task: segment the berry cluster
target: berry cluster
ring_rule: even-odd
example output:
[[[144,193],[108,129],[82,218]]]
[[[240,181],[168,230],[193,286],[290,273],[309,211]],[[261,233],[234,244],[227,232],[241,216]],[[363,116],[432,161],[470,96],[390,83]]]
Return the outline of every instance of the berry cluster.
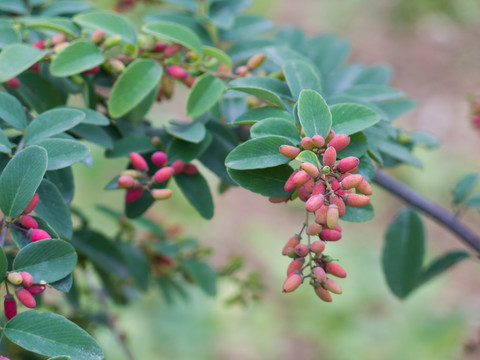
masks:
[[[34,284],[33,276],[27,272],[11,272],[7,274],[7,281],[16,288],[16,297],[25,307],[32,308],[36,308],[36,301],[33,295],[37,295],[43,293],[46,287],[46,282],[42,281],[38,284]],[[14,296],[9,291],[7,283],[6,281],[5,284],[7,293],[4,298],[4,312],[7,319],[9,320],[17,315],[17,304]]]
[[[147,162],[141,154],[134,152],[129,154],[131,164],[137,170],[129,169],[123,171],[117,181],[117,188],[126,189],[125,201],[128,203],[136,201],[142,197],[144,191],[148,191],[155,200],[162,200],[170,198],[173,192],[169,189],[161,189],[153,188],[154,185],[167,182],[173,175],[183,173],[189,175],[193,175],[197,173],[197,167],[193,164],[189,163],[185,164],[182,160],[176,160],[169,164],[167,155],[161,151],[156,151],[151,156],[151,162],[159,168],[153,175],[149,175],[149,167]]]
[[[350,144],[350,136],[343,134],[337,135],[331,130],[326,138],[316,135],[312,137],[304,137],[301,142],[301,148],[289,145],[282,145],[279,149],[281,154],[291,159],[295,159],[304,150],[312,152],[316,159],[315,163],[307,162],[302,162],[299,169],[295,170],[287,180],[284,187],[285,191],[297,190],[291,197],[270,199],[273,202],[281,202],[289,200],[296,196],[305,202],[305,207],[307,214],[305,223],[300,234],[291,238],[284,247],[282,254],[294,258],[287,269],[287,276],[283,288],[284,292],[290,292],[294,290],[308,277],[318,296],[323,300],[328,302],[332,300],[329,291],[338,295],[342,292],[341,288],[333,279],[327,278],[326,273],[342,278],[346,276],[345,270],[337,264],[332,262],[330,257],[323,254],[326,241],[339,241],[342,236],[342,229],[337,220],[345,214],[346,206],[363,206],[369,203],[372,189],[369,183],[359,174],[354,174],[358,169],[359,159],[353,156],[347,157],[337,161],[337,152],[342,150]],[[301,233],[305,230],[308,237],[308,244],[301,243]],[[309,224],[309,213],[314,213],[315,223]],[[303,276],[305,268],[310,268],[310,274]],[[311,242],[311,236],[318,236],[319,240]],[[305,260],[308,255],[309,261]]]
[[[33,242],[52,238],[48,232],[42,229],[40,229],[37,220],[33,217],[29,215],[36,207],[39,201],[39,195],[35,193],[30,202],[27,206],[23,211],[21,216],[17,220],[16,222],[9,223],[8,226],[14,227],[19,230],[23,231],[29,239]]]

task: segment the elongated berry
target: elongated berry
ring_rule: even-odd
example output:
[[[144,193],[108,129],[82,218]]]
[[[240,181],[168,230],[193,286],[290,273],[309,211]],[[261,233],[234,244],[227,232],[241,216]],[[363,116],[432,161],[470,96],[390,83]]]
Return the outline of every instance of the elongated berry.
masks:
[[[93,43],[98,44],[102,43],[104,41],[105,37],[105,32],[102,30],[98,29],[92,33],[90,39]]]
[[[340,186],[341,189],[349,189],[356,188],[364,179],[362,175],[358,174],[351,174],[350,176],[346,177],[341,181]]]
[[[170,57],[176,54],[180,51],[182,50],[182,46],[179,44],[171,44],[173,45],[169,45],[163,50],[163,54],[166,56],[164,57]]]
[[[9,294],[6,294],[4,298],[4,312],[7,319],[8,321],[17,315],[17,306],[16,301],[13,295]],[[0,360],[3,358],[3,357],[0,357]],[[8,359],[6,358],[4,358],[4,359]]]
[[[322,283],[326,280],[326,275],[325,270],[321,267],[317,266],[313,268],[313,272],[317,280]]]
[[[42,293],[45,291],[46,287],[45,285],[41,284],[34,284],[30,286],[25,288],[27,291],[33,295],[37,295]]]
[[[26,272],[20,272],[20,274],[22,278],[22,284],[24,287],[28,287],[33,285],[33,281],[34,281],[33,277],[30,273]]]
[[[281,145],[279,148],[279,152],[284,156],[291,159],[295,159],[298,155],[300,153],[300,149],[294,146],[288,145]]]
[[[306,150],[312,150],[314,146],[314,145],[311,138],[309,137],[303,137],[301,141],[301,146]]]
[[[130,176],[120,176],[117,181],[117,184],[118,188],[124,189],[128,189],[133,187],[135,184],[135,179]]]
[[[335,136],[335,131],[331,130],[330,130],[326,138],[325,139],[325,143],[328,144],[329,144],[329,143]]]
[[[185,165],[183,171],[184,174],[189,175],[195,175],[198,171],[197,167],[194,164],[188,163],[186,164]]]
[[[338,215],[339,217],[343,217],[345,213],[346,209],[345,204],[342,198],[338,196],[335,196],[334,199],[334,204],[337,206],[338,210]]]
[[[325,241],[337,241],[341,239],[341,233],[338,231],[330,229],[324,229],[320,234],[320,238]]]
[[[343,173],[347,172],[353,169],[358,166],[359,162],[360,162],[359,159],[353,156],[349,156],[339,161],[337,165],[337,170]]]
[[[20,219],[20,224],[24,227],[28,229],[37,229],[38,227],[38,222],[32,217],[27,215],[23,215]]]
[[[323,165],[331,167],[335,164],[337,155],[336,152],[335,148],[329,146],[325,151],[323,155]]]
[[[325,188],[324,184],[320,183],[316,183],[318,184],[315,184],[312,191],[312,195],[316,195],[319,194],[324,195],[325,193]]]
[[[175,173],[175,169],[173,167],[169,166],[168,166],[158,170],[154,175],[153,178],[156,183],[162,183],[166,181],[172,177]]]
[[[321,285],[319,284],[313,288],[317,296],[322,300],[326,302],[332,302],[332,298],[331,294]]]
[[[239,66],[235,69],[235,73],[241,76],[246,76],[249,72],[249,68],[246,66]]]
[[[320,135],[314,135],[312,138],[312,142],[316,148],[322,148],[323,147],[325,143],[325,139]]]
[[[312,223],[314,224],[310,224],[307,228],[306,231],[308,235],[317,235],[322,231],[322,227],[320,224]]]
[[[315,211],[315,220],[318,224],[325,225],[326,225],[327,213],[328,209],[328,205],[326,204],[322,204],[322,205],[319,209]]]
[[[332,190],[335,191],[339,189],[340,189],[340,184],[338,180],[337,179],[333,179],[330,184]]]
[[[328,209],[327,212],[327,220],[326,218],[328,228],[333,229],[337,226],[339,215],[339,213],[338,206],[334,204],[331,204]]]
[[[123,170],[120,174],[122,176],[129,176],[135,179],[140,177],[141,175],[141,173],[136,170],[128,169],[127,170]]]
[[[314,179],[318,178],[320,174],[320,172],[317,166],[311,163],[305,162],[304,162],[299,166],[306,172]]]
[[[330,278],[327,278],[323,284],[326,289],[335,294],[342,294],[342,290],[340,285],[334,280]]]
[[[283,292],[291,292],[297,289],[301,284],[303,280],[302,276],[301,275],[296,273],[293,273],[288,276],[283,285]]]
[[[318,195],[312,195],[305,204],[305,209],[309,212],[314,212],[318,210],[323,205],[324,201],[324,196],[320,194],[316,194]]]
[[[95,66],[87,70],[83,71],[83,74],[90,74],[94,75],[99,73],[100,72],[100,68],[99,66]]]
[[[372,195],[373,192],[372,189],[371,185],[364,179],[363,180],[356,188],[356,192],[361,194],[368,195]]]
[[[312,242],[310,245],[310,249],[313,253],[317,254],[322,253],[325,249],[325,243],[322,241],[317,240],[317,241]]]
[[[143,156],[136,152],[131,152],[129,155],[130,161],[133,167],[140,171],[147,171],[148,169],[148,165],[146,161],[143,157]]]
[[[169,66],[167,71],[169,76],[176,79],[184,79],[188,74],[187,70],[180,66],[176,65],[173,65]]]
[[[297,236],[292,236],[287,242],[283,248],[282,253],[282,255],[287,255],[287,250],[291,248],[295,249],[294,248],[300,243],[299,237]]]
[[[163,42],[156,42],[152,51],[152,52],[156,53],[160,53],[164,51],[168,45],[167,43]]]
[[[307,191],[306,186],[306,184],[298,188],[298,197],[301,201],[306,202],[311,196],[311,194]]]
[[[307,255],[309,251],[309,247],[305,244],[299,244],[295,246],[295,250],[296,254],[300,257],[303,257]]]
[[[247,62],[247,66],[250,70],[254,70],[261,66],[265,60],[266,59],[266,55],[262,53],[258,53],[251,57]]]
[[[63,33],[55,33],[51,38],[51,43],[55,45],[57,45],[65,41],[66,39],[66,35]]]
[[[29,308],[34,308],[36,307],[36,303],[35,299],[31,293],[27,290],[23,288],[16,292],[16,295],[19,301],[25,306]]]
[[[184,170],[185,164],[183,160],[176,160],[170,165],[174,170],[174,174],[178,174],[182,172]]]
[[[304,258],[296,258],[291,261],[287,269],[287,276],[296,271],[301,269],[303,267],[305,260]]]
[[[325,271],[328,273],[334,276],[341,278],[345,278],[347,275],[345,269],[339,265],[333,262],[329,262],[326,264]]]
[[[21,273],[15,272],[11,272],[7,274],[7,279],[11,284],[18,285],[22,284],[23,280]]]
[[[142,197],[143,193],[143,188],[135,188],[133,189],[127,190],[126,194],[125,195],[125,200],[127,203],[131,203],[136,201]]]
[[[309,181],[310,177],[307,172],[303,171],[305,170],[301,170],[297,172],[293,178],[293,183],[294,183],[296,187],[302,186],[303,185]]]
[[[366,205],[370,202],[370,198],[364,195],[358,194],[350,193],[346,195],[346,203],[351,206],[358,207],[360,207]]]
[[[342,150],[348,146],[350,142],[350,136],[349,136],[345,134],[341,134],[336,136],[331,140],[330,141],[328,145],[333,147],[335,148],[337,152]]]
[[[150,192],[152,196],[155,200],[162,200],[170,198],[172,195],[172,190],[168,189],[152,189]]]
[[[284,188],[285,191],[293,191],[296,187],[296,186],[293,181],[294,176],[295,176],[298,171],[294,171],[289,177],[285,183]]]
[[[51,239],[51,236],[45,231],[41,229],[35,229],[32,234],[31,237],[32,242],[34,242],[47,239]]]
[[[38,49],[43,50],[45,49],[45,41],[46,40],[42,39],[40,40],[39,40],[33,43],[32,46]]]
[[[168,161],[168,157],[165,152],[159,151],[157,151],[152,154],[151,159],[152,163],[159,167],[161,167],[167,163]]]
[[[35,193],[32,198],[31,200],[27,206],[23,211],[23,214],[27,214],[34,210],[37,205],[39,201],[39,195],[36,193]]]

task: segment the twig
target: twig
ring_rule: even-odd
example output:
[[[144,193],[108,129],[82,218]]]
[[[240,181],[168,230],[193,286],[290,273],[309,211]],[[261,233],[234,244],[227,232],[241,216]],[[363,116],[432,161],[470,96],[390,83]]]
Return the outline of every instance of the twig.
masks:
[[[480,254],[480,238],[468,228],[452,213],[435,203],[416,193],[407,186],[395,179],[387,175],[378,169],[376,169],[375,176],[373,181],[380,186],[411,205],[419,209],[438,223],[449,230],[463,242]]]

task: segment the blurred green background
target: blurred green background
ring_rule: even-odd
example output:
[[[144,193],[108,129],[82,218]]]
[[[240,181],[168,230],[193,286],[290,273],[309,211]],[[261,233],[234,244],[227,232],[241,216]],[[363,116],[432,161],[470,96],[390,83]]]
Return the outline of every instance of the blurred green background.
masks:
[[[383,235],[390,219],[403,204],[377,187],[372,199],[376,212],[375,220],[362,224],[345,223],[343,241],[328,246],[328,253],[338,259],[348,272],[348,278],[340,281],[345,293],[329,304],[321,302],[307,285],[290,294],[281,294],[281,288],[289,260],[280,255],[281,249],[290,236],[299,231],[303,219],[302,204],[273,205],[263,198],[238,188],[216,197],[216,215],[212,221],[203,221],[174,188],[174,198],[157,204],[149,213],[149,217],[183,225],[184,231],[214,249],[212,264],[219,268],[234,254],[244,255],[249,269],[259,271],[267,289],[261,302],[245,307],[227,307],[224,303],[232,289],[229,284],[221,282],[218,298],[208,298],[195,288],[191,289],[192,300],[168,306],[156,288],[152,288],[133,308],[112,307],[137,359],[146,360],[204,360],[374,359],[479,359],[480,299],[480,269],[474,260],[465,261],[446,274],[431,282],[402,302],[393,297],[386,286],[380,267],[380,260]],[[429,131],[440,140],[439,150],[415,152],[425,165],[423,170],[402,166],[391,173],[427,197],[449,207],[449,188],[460,176],[480,169],[479,134],[469,123],[466,93],[480,93],[480,49],[478,42],[480,31],[480,3],[476,0],[322,0],[255,0],[251,11],[273,19],[276,24],[302,27],[309,35],[330,32],[343,36],[352,42],[353,52],[351,59],[369,64],[390,63],[395,71],[394,85],[418,102],[418,108],[395,122],[404,129]],[[103,203],[121,209],[123,205],[122,193],[102,191],[102,185],[125,167],[127,159],[104,161],[100,149],[91,147],[96,161],[94,167],[75,166],[77,189],[74,203],[89,214],[97,228],[109,232],[114,231],[111,219],[96,211],[93,204]],[[425,218],[428,239],[427,258],[432,258],[447,249],[463,248],[454,236]],[[149,116],[157,125],[173,118],[184,119],[185,99],[179,94],[175,101],[155,107]],[[109,359],[122,360],[127,358],[108,329],[99,329],[96,334]],[[140,3],[127,15],[137,22],[152,9],[152,5]],[[473,229],[480,233],[479,214],[472,211],[463,217]],[[103,8],[114,8],[115,0],[91,0],[92,5]],[[210,177],[212,189],[218,185]]]

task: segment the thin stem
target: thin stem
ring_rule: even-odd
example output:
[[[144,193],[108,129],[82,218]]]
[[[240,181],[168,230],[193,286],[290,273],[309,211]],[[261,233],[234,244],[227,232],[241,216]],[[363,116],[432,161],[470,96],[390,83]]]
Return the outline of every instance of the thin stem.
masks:
[[[373,180],[377,184],[403,200],[409,204],[419,209],[438,223],[449,230],[463,242],[480,254],[480,237],[474,233],[461,222],[459,220],[456,215],[450,212],[433,202],[416,193],[404,184],[380,171],[381,170],[376,169],[375,176]]]
[[[0,247],[3,247],[4,245],[6,234],[7,229],[4,219],[1,223],[0,243]]]
[[[23,149],[24,145],[24,137],[22,137],[19,143],[15,152],[15,156],[17,154]]]
[[[107,297],[106,293],[97,287],[93,278],[93,275],[86,273],[87,282],[89,285],[90,289],[92,289],[100,303],[104,314],[107,318],[110,328],[117,339],[121,345],[126,355],[129,360],[136,360],[126,341],[125,337],[119,329],[118,329],[114,315],[110,311],[107,301]]]

